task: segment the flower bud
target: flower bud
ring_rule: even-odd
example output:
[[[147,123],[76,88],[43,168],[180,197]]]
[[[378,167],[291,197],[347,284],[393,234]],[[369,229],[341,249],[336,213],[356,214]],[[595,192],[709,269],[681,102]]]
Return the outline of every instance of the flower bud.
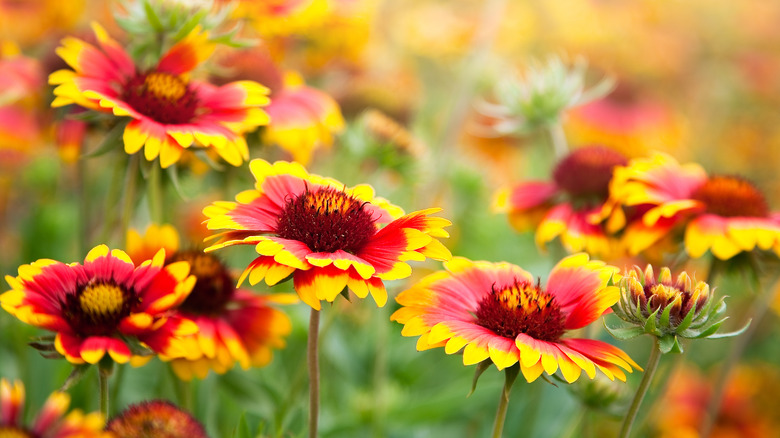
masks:
[[[742,332],[748,325],[733,333],[716,334],[721,324],[728,318],[724,316],[726,308],[723,297],[717,301],[712,299],[709,285],[692,277],[686,272],[680,273],[674,281],[671,271],[668,267],[662,267],[656,279],[652,266],[648,265],[644,271],[637,267],[627,273],[617,281],[621,296],[619,302],[611,308],[617,316],[633,326],[624,328],[607,328],[612,335],[619,339],[629,339],[645,333],[659,337],[659,347],[664,354],[670,351],[681,353],[682,349],[677,338],[711,338],[733,336]]]

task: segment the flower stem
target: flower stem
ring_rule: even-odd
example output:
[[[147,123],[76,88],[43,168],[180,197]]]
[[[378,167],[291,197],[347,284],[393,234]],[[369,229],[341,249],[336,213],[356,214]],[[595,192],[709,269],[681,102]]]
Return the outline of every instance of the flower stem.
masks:
[[[507,412],[510,392],[512,386],[519,372],[519,366],[517,364],[505,370],[505,384],[500,394],[499,403],[497,410],[492,433],[491,438],[500,438],[502,434]]]
[[[87,253],[89,246],[89,197],[86,191],[85,178],[86,170],[86,160],[79,158],[76,163],[75,173],[74,177],[75,181],[75,192],[78,198],[79,212],[79,228],[78,251],[78,258],[82,257]]]
[[[653,342],[649,358],[645,369],[643,378],[631,404],[622,426],[619,437],[624,438],[628,437],[642,401],[644,398],[659,364],[661,355],[658,338],[653,336]]]
[[[318,430],[319,402],[319,390],[320,382],[318,352],[318,342],[320,315],[320,311],[312,308],[310,315],[307,348],[307,357],[309,376],[309,438],[316,438]]]
[[[109,387],[108,380],[111,374],[111,368],[100,365],[98,367],[99,397],[99,408],[101,413],[105,419],[108,419],[109,413]]]
[[[126,237],[133,210],[136,194],[136,188],[141,156],[140,152],[130,156],[128,164],[125,182],[121,223],[121,232],[120,239],[124,240]]]
[[[560,159],[565,156],[568,152],[568,145],[565,134],[563,130],[562,124],[560,122],[552,125],[548,128],[556,159]]]
[[[164,222],[163,211],[163,190],[161,176],[161,168],[159,162],[156,161],[152,163],[149,174],[149,178],[147,184],[147,192],[150,216],[154,223],[161,224]]]

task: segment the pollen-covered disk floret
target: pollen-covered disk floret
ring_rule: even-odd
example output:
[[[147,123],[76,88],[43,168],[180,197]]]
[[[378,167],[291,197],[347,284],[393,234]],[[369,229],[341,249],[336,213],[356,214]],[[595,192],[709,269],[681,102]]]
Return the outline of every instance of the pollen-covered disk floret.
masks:
[[[620,300],[611,308],[617,316],[633,326],[622,328],[606,328],[614,337],[623,340],[632,338],[646,333],[658,337],[659,347],[663,353],[673,352],[682,353],[683,349],[677,337],[692,339],[729,337],[741,333],[747,326],[735,332],[729,333],[716,333],[728,316],[724,316],[726,310],[725,297],[714,299],[708,283],[696,280],[683,270],[674,281],[670,269],[666,267],[661,268],[660,273],[656,279],[652,266],[648,265],[644,271],[637,267],[615,282],[620,290]]]

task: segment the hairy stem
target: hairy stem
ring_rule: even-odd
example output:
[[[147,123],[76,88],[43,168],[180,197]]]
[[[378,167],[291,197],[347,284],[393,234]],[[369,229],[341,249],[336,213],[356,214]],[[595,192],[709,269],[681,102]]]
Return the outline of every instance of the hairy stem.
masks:
[[[496,414],[493,429],[491,436],[493,438],[500,438],[502,434],[507,412],[510,392],[512,386],[519,372],[519,363],[509,368],[505,369],[505,384],[500,394],[499,403]]]
[[[659,346],[659,342],[657,337],[653,337],[653,343],[651,349],[650,356],[646,365],[643,378],[633,399],[622,426],[619,437],[624,438],[628,437],[642,401],[644,398],[651,383],[660,361],[661,353]]]

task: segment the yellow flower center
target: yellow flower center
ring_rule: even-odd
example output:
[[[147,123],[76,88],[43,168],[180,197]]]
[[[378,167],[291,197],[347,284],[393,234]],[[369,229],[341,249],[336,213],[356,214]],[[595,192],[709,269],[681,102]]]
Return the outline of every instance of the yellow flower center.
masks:
[[[314,252],[333,252],[340,250],[356,254],[376,232],[375,222],[370,211],[365,208],[366,202],[349,195],[344,191],[329,187],[320,187],[313,191],[307,190],[299,196],[289,199],[278,219],[277,234],[283,238],[303,242]]]
[[[534,285],[526,281],[516,282],[512,284],[498,289],[494,286],[489,293],[480,303],[475,315],[477,319],[476,323],[492,331],[501,336],[512,339],[516,338],[518,334],[524,333],[534,338],[547,341],[557,340],[564,332],[564,317],[553,296],[542,289],[539,284]]]
[[[115,285],[104,283],[94,283],[85,287],[79,297],[81,309],[84,313],[88,314],[94,318],[98,318],[117,314],[122,310],[124,302],[123,291]]]
[[[731,176],[718,176],[709,179],[692,193],[692,198],[704,202],[707,212],[725,217],[769,217],[769,208],[764,196],[752,183],[739,177]]]
[[[148,73],[139,73],[123,85],[122,99],[130,106],[138,112],[159,123],[168,124],[184,124],[191,123],[202,110],[195,90],[191,88],[187,82],[180,77],[163,72],[152,71]]]
[[[147,75],[144,82],[147,92],[160,99],[172,101],[176,101],[183,97],[187,91],[186,83],[176,76],[167,73],[159,72],[154,72]]]
[[[31,435],[24,431],[20,429],[14,427],[0,426],[0,438],[30,438]]]

